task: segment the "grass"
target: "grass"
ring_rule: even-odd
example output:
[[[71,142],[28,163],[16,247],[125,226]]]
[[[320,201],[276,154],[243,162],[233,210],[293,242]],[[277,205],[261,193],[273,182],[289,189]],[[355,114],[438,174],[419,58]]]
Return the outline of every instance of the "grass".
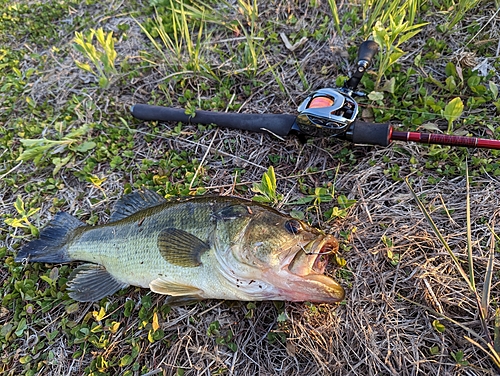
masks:
[[[118,73],[115,66],[115,62],[117,55],[114,45],[113,33],[111,32],[105,34],[101,27],[97,30],[91,29],[88,35],[84,36],[81,32],[75,32],[74,48],[90,61],[92,63],[93,67],[88,63],[75,60],[76,65],[83,70],[92,74],[98,78],[99,86],[104,89],[109,88],[111,76]],[[96,42],[94,42],[94,35],[96,38]],[[97,44],[99,48],[95,48]]]
[[[471,9],[467,1],[363,1],[355,4],[332,1],[293,2],[242,0],[236,2],[160,0],[147,4],[129,0],[117,3],[37,1],[12,3],[0,0],[0,233],[0,346],[0,373],[7,375],[197,375],[207,374],[358,375],[497,374],[500,345],[498,287],[498,190],[500,171],[499,152],[397,143],[387,148],[356,146],[333,139],[296,140],[205,126],[138,122],[127,111],[132,103],[146,103],[231,112],[292,113],[309,91],[341,83],[352,67],[359,43],[376,29],[387,54],[380,54],[359,87],[370,95],[359,101],[365,121],[390,122],[405,129],[475,135],[500,139],[498,30],[491,26],[498,8],[491,2]],[[346,287],[347,300],[336,306],[304,303],[207,301],[184,307],[167,306],[162,296],[132,287],[96,303],[78,303],[68,298],[64,285],[75,265],[17,264],[12,259],[21,245],[33,238],[55,213],[64,209],[89,224],[105,223],[117,198],[142,186],[153,189],[168,197],[199,194],[230,194],[264,201],[337,235],[342,252],[328,271]],[[293,44],[304,39],[292,52],[284,45],[280,32]],[[390,18],[392,8],[405,13],[404,18]],[[409,181],[420,203],[416,203],[404,181]],[[75,49],[75,37],[87,47]],[[100,42],[91,38],[92,30],[100,34]]]
[[[483,332],[483,336],[471,330],[470,331],[476,339],[473,339],[467,336],[465,338],[488,355],[497,368],[500,368],[499,340],[498,336],[492,337],[489,328],[490,312],[494,312],[493,331],[496,335],[499,330],[498,325],[499,321],[498,317],[499,311],[490,306],[491,292],[491,286],[494,267],[495,241],[495,235],[494,230],[490,227],[491,233],[491,241],[489,245],[488,260],[483,278],[482,295],[476,286],[476,279],[474,273],[474,259],[471,229],[471,223],[470,190],[468,173],[466,173],[466,223],[468,274],[464,269],[458,257],[453,251],[449,244],[433,220],[425,206],[416,194],[409,184],[410,191],[436,236],[450,256],[463,281],[465,281],[476,302],[476,311],[481,323],[481,328]],[[458,360],[456,352],[454,357],[457,362],[463,361],[463,351]],[[445,319],[451,322],[456,321],[444,315]],[[444,325],[437,331],[444,332]],[[478,344],[478,339],[482,342]]]

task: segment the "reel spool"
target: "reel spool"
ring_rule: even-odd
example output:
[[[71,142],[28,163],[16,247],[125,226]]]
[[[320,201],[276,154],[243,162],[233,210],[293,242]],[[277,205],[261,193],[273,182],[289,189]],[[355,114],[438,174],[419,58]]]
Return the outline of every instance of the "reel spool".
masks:
[[[345,134],[350,126],[355,120],[358,114],[358,103],[348,94],[335,89],[325,88],[316,91],[311,94],[302,102],[298,108],[299,115],[296,120],[301,132],[310,135],[318,135],[339,136]]]

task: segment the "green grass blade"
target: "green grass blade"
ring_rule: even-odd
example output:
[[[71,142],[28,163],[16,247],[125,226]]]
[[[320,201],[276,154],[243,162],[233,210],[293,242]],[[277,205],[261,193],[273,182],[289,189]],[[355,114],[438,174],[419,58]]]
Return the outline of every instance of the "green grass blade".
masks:
[[[488,349],[492,351],[489,351],[476,341],[467,336],[464,336],[464,338],[487,354],[495,364],[498,367],[500,367],[500,357],[498,353],[489,345],[487,345]]]
[[[469,279],[471,287],[475,290],[474,269],[472,250],[471,222],[470,203],[470,191],[468,169],[468,164],[466,159],[466,172],[465,170],[466,176],[466,221],[467,243],[467,249],[469,272]]]
[[[491,286],[493,274],[494,263],[495,241],[495,237],[492,233],[488,261],[486,269],[486,273],[483,288],[483,292],[481,302],[481,308],[483,312],[483,317],[486,318],[487,316],[490,299]]]
[[[164,61],[168,61],[167,57],[163,51],[163,49],[157,42],[153,37],[141,23],[134,18],[134,20],[148,38],[159,53],[161,54]],[[158,17],[157,13],[156,17]],[[155,20],[155,22],[157,22],[156,20],[157,18]]]
[[[500,353],[500,308],[497,308],[496,313],[495,311],[494,331],[494,350],[498,353]]]
[[[458,258],[453,252],[441,233],[432,219],[429,213],[425,207],[412,188],[407,178],[405,181],[409,189],[419,208],[424,215],[426,219],[430,225],[433,231],[446,250],[449,254],[453,261],[457,269],[462,277],[468,284],[472,292],[476,290],[474,288],[471,284],[468,276],[463,269]]]
[[[341,33],[340,22],[337,5],[335,0],[328,0],[328,1],[332,14],[335,25],[335,27],[338,33]]]

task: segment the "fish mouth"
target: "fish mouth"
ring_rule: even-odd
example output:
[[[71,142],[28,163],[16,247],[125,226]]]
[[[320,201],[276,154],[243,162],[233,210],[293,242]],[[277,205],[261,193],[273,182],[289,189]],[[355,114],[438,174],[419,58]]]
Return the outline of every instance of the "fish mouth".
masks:
[[[312,277],[313,275],[322,276],[330,279],[329,277],[323,276],[329,263],[330,255],[336,253],[337,253],[339,245],[336,239],[331,235],[325,235],[310,242],[299,250],[288,265],[288,270],[293,274],[304,277],[308,276]],[[319,278],[323,281],[325,279]]]
[[[333,278],[325,274],[331,255],[337,253],[339,245],[336,239],[331,235],[321,236],[302,247],[293,257],[290,262],[284,269],[291,275],[295,276],[294,282],[289,284],[284,290],[290,300],[297,301],[306,301],[324,303],[335,303],[343,300],[345,296],[345,292],[341,285],[336,282]]]

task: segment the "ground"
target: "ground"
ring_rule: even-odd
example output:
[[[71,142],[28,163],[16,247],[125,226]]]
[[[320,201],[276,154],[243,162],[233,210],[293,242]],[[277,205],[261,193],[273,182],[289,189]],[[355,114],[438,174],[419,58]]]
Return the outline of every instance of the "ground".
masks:
[[[46,0],[9,2],[0,0],[0,212],[1,299],[0,315],[1,373],[7,375],[218,375],[494,375],[499,373],[498,252],[494,242],[500,195],[500,164],[495,150],[457,148],[396,142],[387,147],[352,144],[329,136],[303,139],[204,126],[139,121],[130,115],[130,106],[137,103],[240,113],[297,113],[297,106],[312,90],[340,85],[352,71],[359,44],[375,31],[388,42],[358,88],[371,95],[359,100],[365,121],[388,122],[399,129],[449,133],[499,139],[499,2],[456,1],[378,2],[396,18],[393,23],[370,2],[298,1],[184,1],[113,1],[109,3]],[[269,204],[336,235],[342,247],[327,270],[346,288],[346,300],[336,305],[302,303],[206,301],[190,306],[167,306],[163,296],[133,286],[97,303],[77,303],[66,296],[65,283],[75,265],[19,264],[13,261],[18,249],[33,237],[61,209],[92,225],[107,222],[114,203],[124,194],[145,186],[167,197],[201,194],[218,194],[252,198],[263,195],[252,190],[272,165],[278,184]],[[95,38],[87,41],[87,54],[74,47],[79,32],[84,41],[92,29],[113,32],[114,47],[107,41],[108,55],[90,50],[104,51]],[[437,235],[412,190],[467,275],[463,276]],[[405,23],[396,25],[398,12],[406,6]],[[411,25],[418,25],[419,34],[412,35]],[[471,259],[475,285],[470,286]]]

